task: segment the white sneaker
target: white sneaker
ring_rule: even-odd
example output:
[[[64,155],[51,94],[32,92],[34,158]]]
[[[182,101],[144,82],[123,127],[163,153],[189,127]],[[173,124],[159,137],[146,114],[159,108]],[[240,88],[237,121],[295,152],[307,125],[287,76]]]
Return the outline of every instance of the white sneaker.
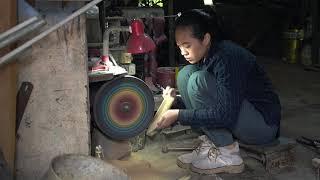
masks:
[[[244,164],[239,152],[239,146],[237,142],[235,142],[235,147],[232,149],[228,149],[224,147],[217,148],[216,146],[212,146],[208,152],[208,156],[192,161],[192,163],[191,170],[198,173],[203,174],[213,174],[225,172],[230,173],[241,173],[244,169]]]
[[[214,145],[208,138],[206,135],[199,136],[199,138],[202,141],[200,145],[194,150],[190,153],[185,154],[181,155],[177,158],[177,165],[182,168],[187,169],[189,169],[192,162],[193,161],[196,159],[203,157],[206,157],[208,153],[210,148]]]

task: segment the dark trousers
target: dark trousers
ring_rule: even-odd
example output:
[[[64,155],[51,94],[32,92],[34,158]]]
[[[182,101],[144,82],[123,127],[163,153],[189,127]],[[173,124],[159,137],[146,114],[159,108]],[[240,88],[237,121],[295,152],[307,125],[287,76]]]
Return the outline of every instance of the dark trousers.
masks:
[[[271,142],[276,139],[278,128],[277,126],[270,126],[266,124],[262,115],[249,101],[245,100],[242,103],[239,113],[237,121],[234,127],[230,129],[222,128],[216,129],[205,127],[200,128],[216,146],[220,147],[232,144],[234,142],[234,138],[245,144],[253,144],[257,145],[266,144]],[[197,65],[187,65],[179,71],[177,79],[177,86],[183,101],[186,109],[192,109],[207,108],[214,104],[217,98],[216,84],[216,80],[214,76],[206,71],[200,70]]]

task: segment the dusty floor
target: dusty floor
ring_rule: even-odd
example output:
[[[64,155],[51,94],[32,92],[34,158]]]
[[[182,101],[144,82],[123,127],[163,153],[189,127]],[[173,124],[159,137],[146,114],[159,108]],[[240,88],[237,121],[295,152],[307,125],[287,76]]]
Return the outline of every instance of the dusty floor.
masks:
[[[223,174],[207,176],[196,174],[179,168],[176,164],[176,157],[184,152],[177,152],[161,153],[161,141],[149,139],[147,144],[144,149],[134,153],[126,160],[114,162],[117,165],[121,167],[135,180],[172,180],[179,179],[183,180],[192,179],[196,180],[213,179],[233,180],[237,179],[256,180],[298,180],[302,179],[307,180],[311,180],[316,179],[316,172],[311,163],[311,159],[315,157],[320,157],[312,151],[298,144],[295,148],[295,164],[291,167],[281,169],[272,173],[266,172],[262,164],[256,160],[249,158],[245,158],[246,169],[244,173],[236,175]],[[286,64],[279,60],[264,58],[259,58],[259,62],[265,66],[268,73],[273,82],[276,89],[280,96],[283,109],[283,118],[281,124],[281,136],[289,137],[294,139],[300,136],[306,136],[312,138],[320,138],[320,72],[306,71],[302,66]]]

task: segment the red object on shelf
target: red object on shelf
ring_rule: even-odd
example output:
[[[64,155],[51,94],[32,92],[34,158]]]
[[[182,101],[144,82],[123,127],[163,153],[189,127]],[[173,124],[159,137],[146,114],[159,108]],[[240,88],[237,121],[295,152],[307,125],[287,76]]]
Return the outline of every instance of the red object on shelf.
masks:
[[[91,72],[102,71],[108,71],[110,67],[109,68],[110,64],[109,57],[107,56],[102,56],[100,61],[99,61],[91,68]]]
[[[132,33],[127,42],[127,52],[134,54],[146,53],[152,50],[156,47],[154,42],[153,41],[148,35],[144,33],[144,26],[142,21],[137,19],[133,20],[130,26],[131,26]]]
[[[110,68],[105,65],[101,64],[96,64],[98,65],[93,66],[91,70],[91,72],[102,71],[106,71]]]

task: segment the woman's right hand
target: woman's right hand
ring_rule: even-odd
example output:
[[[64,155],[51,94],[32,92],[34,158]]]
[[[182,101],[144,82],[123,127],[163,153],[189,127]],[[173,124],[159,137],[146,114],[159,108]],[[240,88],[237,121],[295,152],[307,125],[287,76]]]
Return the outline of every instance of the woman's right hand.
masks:
[[[170,87],[171,86],[168,86],[164,89],[163,90],[162,96],[164,99],[167,95],[168,96],[176,97],[176,90],[175,89]]]

